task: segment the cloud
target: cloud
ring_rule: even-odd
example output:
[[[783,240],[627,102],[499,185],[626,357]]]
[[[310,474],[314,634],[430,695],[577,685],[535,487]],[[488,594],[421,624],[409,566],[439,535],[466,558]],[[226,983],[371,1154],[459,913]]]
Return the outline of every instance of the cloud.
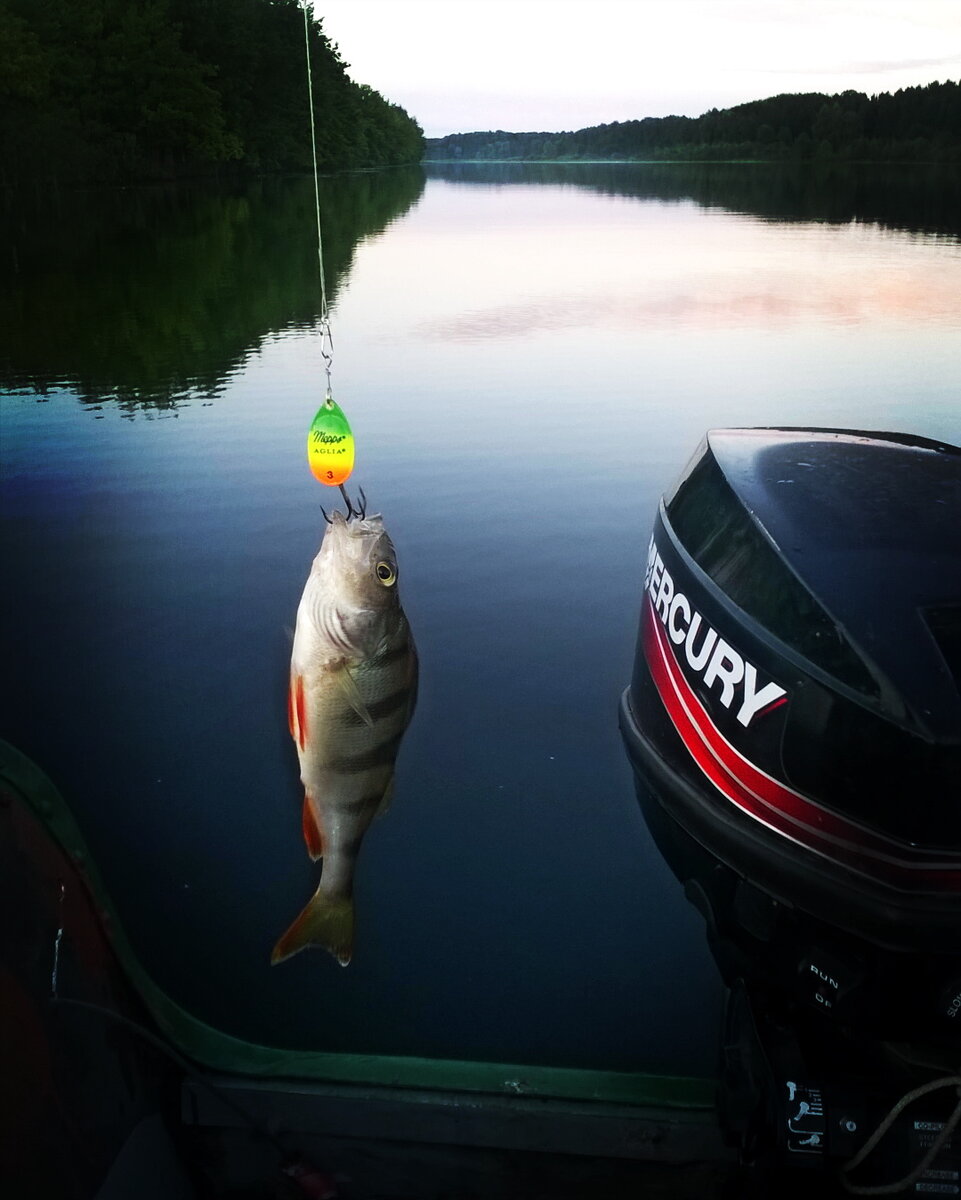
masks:
[[[835,65],[798,68],[796,74],[813,75],[863,74],[881,74],[909,70],[924,70],[952,65],[961,68],[961,51],[947,56],[927,58],[917,58],[881,61],[858,61],[839,63]],[[769,68],[759,68],[757,73],[768,74],[785,74],[785,67]]]
[[[338,43],[356,81],[366,82],[416,117],[429,136],[485,129],[561,130],[673,113],[690,116],[784,92],[857,90],[879,92],[961,75],[961,0],[698,0],[514,0],[322,0],[326,33]]]

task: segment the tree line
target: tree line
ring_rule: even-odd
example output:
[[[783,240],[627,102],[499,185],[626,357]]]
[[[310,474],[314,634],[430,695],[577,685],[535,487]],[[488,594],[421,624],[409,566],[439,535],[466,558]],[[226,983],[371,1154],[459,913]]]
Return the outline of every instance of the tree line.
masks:
[[[455,134],[427,141],[426,161],[475,160],[727,160],[744,159],[777,160],[961,162],[961,84],[949,80],[871,96],[851,90],[833,96],[820,93],[784,94],[720,110],[714,108],[698,117],[672,116],[609,123],[572,132],[550,133],[510,133],[502,131]]]
[[[311,158],[303,12],[297,0],[41,0],[0,0],[0,181],[8,186],[46,180],[118,182],[239,171],[266,173],[310,168]],[[418,162],[423,152],[423,134],[415,120],[372,88],[352,81],[336,47],[324,34],[321,20],[309,20],[318,163],[322,169],[376,167]]]

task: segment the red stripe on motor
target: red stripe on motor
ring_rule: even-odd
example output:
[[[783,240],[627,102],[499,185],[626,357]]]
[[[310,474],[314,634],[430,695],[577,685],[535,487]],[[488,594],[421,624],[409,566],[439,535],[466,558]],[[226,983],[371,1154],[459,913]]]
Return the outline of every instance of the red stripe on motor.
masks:
[[[739,809],[777,833],[817,853],[895,885],[917,888],[919,883],[938,887],[961,888],[961,871],[955,863],[935,858],[931,852],[899,844],[830,812],[760,770],[727,741],[711,721],[707,711],[681,671],[673,649],[648,594],[645,599],[642,621],[643,648],[653,681],[677,731],[696,764],[719,792]]]

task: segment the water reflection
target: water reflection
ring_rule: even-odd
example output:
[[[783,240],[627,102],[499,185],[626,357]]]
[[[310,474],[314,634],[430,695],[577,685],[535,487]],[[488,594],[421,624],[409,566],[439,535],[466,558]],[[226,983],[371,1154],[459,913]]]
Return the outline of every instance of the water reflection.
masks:
[[[237,1036],[286,1047],[690,1073],[713,1071],[719,986],[697,915],[672,888],[669,867],[650,849],[632,796],[613,715],[630,657],[651,513],[706,428],[727,425],[813,424],[904,429],[956,441],[958,324],[867,320],[841,327],[827,319],[717,332],[694,321],[668,327],[655,308],[672,297],[715,295],[715,321],[734,295],[768,290],[804,305],[814,284],[855,288],[859,269],[904,290],[960,271],[957,242],[841,225],[782,223],[702,207],[682,190],[647,203],[584,186],[490,186],[433,180],[403,220],[354,248],[420,194],[416,172],[404,196],[396,172],[342,181],[344,229],[337,299],[335,388],[358,438],[358,483],[385,514],[402,558],[404,598],[422,653],[423,694],[399,756],[397,804],[364,841],[356,887],[363,944],[348,972],[319,952],[270,969],[270,947],[316,883],[296,817],[302,794],[284,712],[292,626],[306,566],[323,532],[319,489],[304,461],[305,435],[319,400],[310,323],[317,313],[312,198],[300,179],[255,185],[243,219],[240,194],[166,196],[138,227],[125,204],[26,248],[20,239],[21,297],[0,296],[6,312],[31,299],[36,328],[18,311],[0,374],[19,383],[81,378],[91,399],[122,379],[133,399],[165,393],[173,337],[207,339],[219,349],[177,349],[188,378],[209,367],[223,398],[157,413],[178,420],[118,420],[117,400],[91,415],[68,394],[40,406],[25,396],[4,402],[3,561],[15,585],[5,589],[3,728],[66,792],[133,943],[155,981],[200,1018]],[[168,292],[171,332],[153,331],[161,367],[139,379],[134,334],[114,335],[131,295],[147,306],[143,276]],[[577,303],[625,323],[517,331],[523,305],[557,321]],[[443,341],[418,334],[470,318],[497,317],[505,336]],[[76,304],[58,295],[57,259],[81,239],[86,287],[58,276]],[[190,257],[196,241],[210,242],[204,269]],[[646,305],[644,324],[627,324],[631,304]],[[180,233],[159,243],[149,221]]]
[[[189,394],[213,398],[239,364],[271,334],[315,322],[319,304],[313,182],[306,179],[265,179],[236,188],[154,188],[54,193],[39,204],[10,207],[1,215],[8,232],[0,266],[0,326],[5,344],[0,352],[0,389],[31,389],[42,395],[61,386],[75,388],[84,402],[93,406],[110,400],[125,408],[175,408]],[[381,231],[419,199],[425,180],[419,168],[354,174],[321,180],[327,293],[332,302],[350,269],[357,242]]]
[[[671,332],[749,328],[775,331],[815,322],[831,326],[870,325],[887,321],[912,321],[927,325],[956,323],[960,307],[955,274],[940,263],[907,262],[901,278],[893,278],[884,265],[861,261],[839,244],[840,257],[823,268],[818,263],[827,246],[811,246],[812,256],[806,268],[799,261],[792,270],[744,266],[725,272],[717,259],[712,271],[688,272],[690,260],[678,255],[678,279],[659,278],[656,268],[649,260],[650,274],[643,279],[643,288],[617,294],[616,281],[602,293],[569,295],[560,285],[556,291],[517,304],[497,305],[485,310],[474,309],[419,326],[423,338],[454,343],[501,339],[522,340],[538,333],[601,329],[622,332],[650,329]],[[742,238],[745,260],[757,255],[759,247]]]
[[[401,277],[416,269],[413,260],[400,262],[404,246],[444,299],[418,325],[417,334],[433,344],[526,340],[533,335],[559,334],[596,343],[600,334],[723,332],[747,329],[774,334],[806,328],[930,328],[955,324],[961,315],[957,274],[961,248],[956,238],[868,224],[839,205],[837,187],[818,192],[816,172],[798,184],[792,204],[778,189],[753,197],[761,167],[668,167],[494,164],[430,169],[441,174],[425,201],[440,233],[430,245],[422,235],[394,245],[392,267]],[[915,197],[921,217],[929,208],[932,191],[923,185]],[[870,197],[873,173],[867,170],[854,196]],[[787,187],[782,171],[765,169],[769,183]],[[777,220],[769,214],[781,209],[810,214]],[[604,220],[591,219],[603,204]],[[482,209],[488,226],[478,225]]]
[[[428,178],[460,183],[531,184],[561,184],[607,195],[666,201],[692,200],[704,208],[749,214],[777,221],[877,224],[894,229],[961,237],[961,170],[952,165],[922,164],[908,168],[888,165],[841,165],[750,163],[678,163],[672,164],[570,163],[430,164],[426,168]]]

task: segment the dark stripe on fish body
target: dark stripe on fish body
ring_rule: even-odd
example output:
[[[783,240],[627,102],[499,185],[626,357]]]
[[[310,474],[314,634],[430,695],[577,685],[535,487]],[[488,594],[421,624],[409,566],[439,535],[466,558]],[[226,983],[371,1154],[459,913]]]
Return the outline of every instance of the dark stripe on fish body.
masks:
[[[357,774],[373,768],[392,764],[397,755],[403,731],[360,753],[332,759],[327,765],[328,769],[339,774]]]
[[[345,837],[336,844],[336,853],[343,858],[357,859],[365,834],[366,830],[358,835],[349,837]],[[368,805],[374,804],[377,802],[376,798],[368,797],[366,801]]]
[[[406,704],[410,698],[411,690],[410,685],[405,685],[393,693],[368,706],[368,711],[374,720],[380,720],[394,712]]]
[[[339,797],[329,805],[331,810],[342,816],[357,817],[371,810],[378,810],[383,802],[383,792],[375,792],[359,797]],[[362,838],[365,834],[358,835]],[[339,848],[341,843],[337,843]]]
[[[399,709],[408,702],[412,689],[406,685],[380,700],[367,704],[367,711],[371,719],[376,722],[383,719]],[[352,709],[345,711],[342,720],[343,724],[349,726],[359,726],[367,723]]]
[[[372,661],[372,665],[379,667],[398,660],[410,653],[411,648],[409,638],[404,638],[382,653],[375,656]]]

